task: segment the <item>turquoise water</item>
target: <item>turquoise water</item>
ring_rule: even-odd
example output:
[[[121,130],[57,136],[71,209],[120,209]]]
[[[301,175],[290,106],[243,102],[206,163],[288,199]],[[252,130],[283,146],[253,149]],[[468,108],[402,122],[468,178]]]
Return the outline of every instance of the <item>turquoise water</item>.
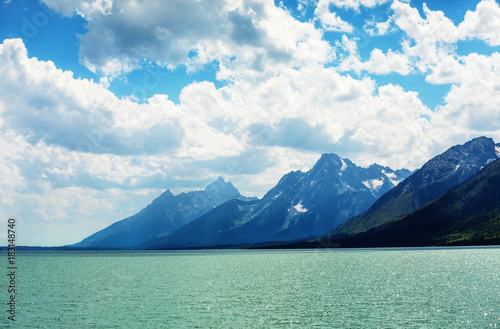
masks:
[[[273,251],[80,252],[17,252],[18,275],[16,328],[295,328],[475,328],[500,327],[500,248],[471,248],[465,249],[341,250]],[[3,317],[1,323],[7,323],[6,312]]]

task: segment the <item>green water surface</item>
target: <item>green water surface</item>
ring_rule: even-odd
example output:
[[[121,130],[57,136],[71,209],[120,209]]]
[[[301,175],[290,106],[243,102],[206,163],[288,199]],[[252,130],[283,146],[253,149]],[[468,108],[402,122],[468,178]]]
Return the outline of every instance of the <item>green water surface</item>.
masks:
[[[345,328],[481,328],[500,327],[500,248],[495,248],[422,249],[269,251],[179,251],[157,252],[47,252],[17,252],[16,328]],[[0,323],[10,324],[5,311]],[[6,290],[2,288],[4,300],[8,298]]]

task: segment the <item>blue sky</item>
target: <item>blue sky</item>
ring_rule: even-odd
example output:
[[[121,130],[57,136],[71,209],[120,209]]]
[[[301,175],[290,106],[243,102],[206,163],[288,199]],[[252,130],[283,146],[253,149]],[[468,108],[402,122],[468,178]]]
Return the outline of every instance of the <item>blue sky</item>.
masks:
[[[497,1],[310,0],[283,1],[251,0],[174,0],[166,2],[155,0],[53,0],[31,1],[0,1],[0,143],[2,150],[0,194],[2,212],[20,218],[21,244],[54,245],[77,242],[92,233],[141,209],[167,188],[176,193],[201,188],[220,176],[232,181],[243,194],[261,196],[290,170],[308,170],[322,153],[335,153],[365,167],[375,162],[389,167],[416,169],[433,156],[452,146],[483,134],[500,142],[500,52],[500,8]]]

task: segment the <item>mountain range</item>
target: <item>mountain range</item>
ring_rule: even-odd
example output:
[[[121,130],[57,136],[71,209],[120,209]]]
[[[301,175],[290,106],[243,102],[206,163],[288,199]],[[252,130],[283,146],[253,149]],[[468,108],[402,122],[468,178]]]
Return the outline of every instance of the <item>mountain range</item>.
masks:
[[[216,181],[208,185],[204,190],[178,194],[174,196],[169,189],[164,192],[149,205],[138,213],[115,223],[72,246],[73,247],[96,248],[128,248],[140,245],[151,239],[166,236],[170,234],[216,207],[230,200],[235,199],[247,201],[255,199],[242,196],[236,188],[229,182],[225,182],[220,176]]]
[[[166,237],[151,241],[144,247],[165,248],[180,248],[243,244],[271,241],[285,241],[293,239],[322,235],[333,229],[347,220],[365,210],[381,196],[411,174],[408,170],[394,170],[375,164],[367,168],[359,167],[347,159],[343,159],[334,154],[323,154],[310,171],[306,172],[296,171],[286,174],[262,199],[249,202],[232,200],[216,208]]]
[[[124,248],[159,249],[211,247],[277,243],[314,237],[316,242],[344,239],[351,239],[355,236],[372,232],[377,228],[393,222],[431,202],[472,177],[500,157],[500,144],[495,145],[492,139],[480,137],[462,145],[457,145],[430,160],[421,168],[413,173],[405,169],[395,170],[375,164],[366,168],[358,166],[349,160],[333,154],[324,154],[308,172],[294,171],[283,176],[276,185],[260,199],[243,197],[233,185],[221,178],[207,186],[204,190],[174,195],[168,190],[137,214],[113,224],[78,243],[73,247],[94,248]]]
[[[302,242],[280,247],[285,248],[348,247],[387,247],[466,245],[500,245],[500,178],[500,158],[484,168],[462,183],[453,188],[438,198],[415,211],[360,233],[345,236],[330,234],[308,242]]]
[[[484,137],[478,137],[462,145],[456,145],[425,163],[422,168],[417,171],[403,182],[379,198],[367,211],[343,224],[334,231],[333,235],[345,233],[349,234],[362,232],[408,213],[437,198],[456,185],[466,180],[484,166],[500,157],[500,147],[494,143],[492,139]]]

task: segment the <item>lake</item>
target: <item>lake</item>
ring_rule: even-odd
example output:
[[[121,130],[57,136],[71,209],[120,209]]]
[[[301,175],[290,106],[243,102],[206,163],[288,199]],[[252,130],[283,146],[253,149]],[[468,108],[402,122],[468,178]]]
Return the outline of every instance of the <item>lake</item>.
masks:
[[[44,251],[17,251],[16,328],[302,328],[455,328],[460,327],[473,328],[500,327],[500,248],[410,248],[402,249],[255,251],[182,251],[128,252],[84,251],[80,252]],[[2,311],[4,317],[0,323],[6,323],[7,313]],[[6,301],[7,292],[1,294]]]

